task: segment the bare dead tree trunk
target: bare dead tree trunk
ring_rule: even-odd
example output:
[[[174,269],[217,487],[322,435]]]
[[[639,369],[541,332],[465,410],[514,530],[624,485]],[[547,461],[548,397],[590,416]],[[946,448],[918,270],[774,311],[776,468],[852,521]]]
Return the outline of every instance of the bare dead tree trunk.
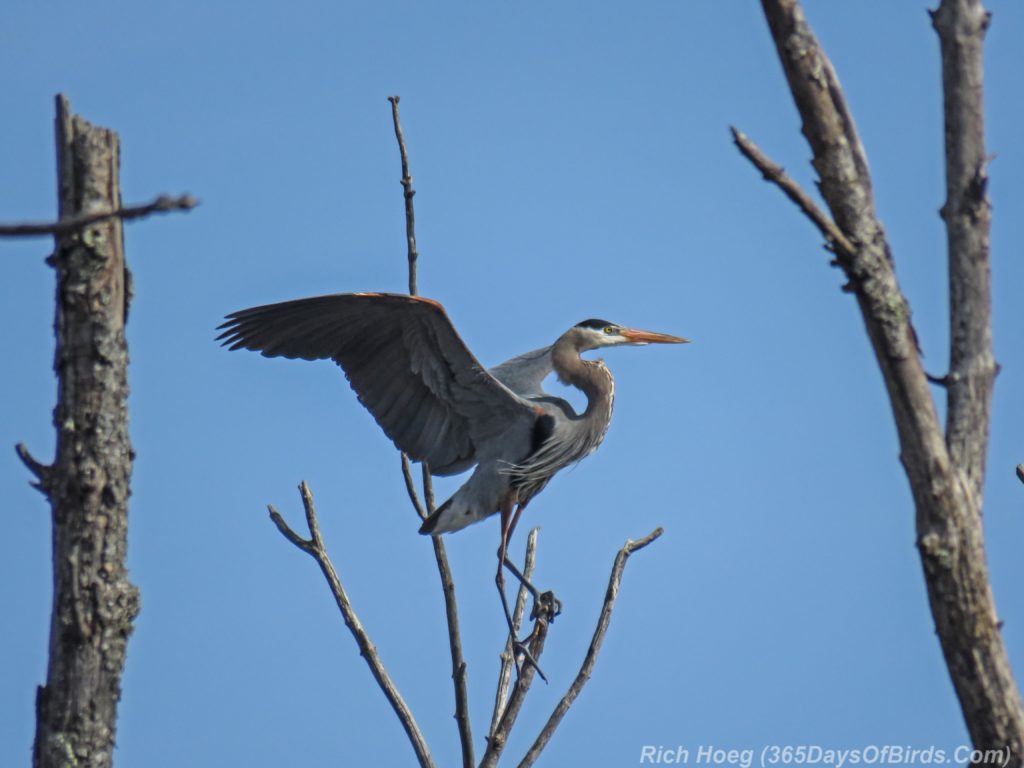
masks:
[[[986,159],[983,128],[982,45],[989,18],[979,0],[943,0],[932,18],[942,47],[946,150],[947,200],[942,211],[948,234],[951,327],[950,374],[931,381],[945,386],[948,396],[947,425],[943,433],[921,361],[908,303],[897,284],[890,247],[876,213],[866,156],[835,72],[795,0],[762,0],[763,9],[810,146],[822,196],[831,212],[831,219],[744,135],[734,130],[735,141],[745,156],[788,195],[820,229],[848,279],[846,289],[856,297],[888,391],[901,446],[901,457],[915,502],[917,538],[931,609],[945,659],[975,749],[984,751],[980,763],[1020,767],[1024,745],[1024,712],[1007,656],[989,582],[983,541],[982,496],[992,387],[996,369],[991,348],[988,242],[990,213],[986,193]]]
[[[129,481],[133,456],[127,429],[127,353],[124,330],[130,295],[130,279],[124,260],[121,219],[115,217],[96,222],[77,231],[58,235],[51,263],[57,274],[55,367],[58,383],[56,462],[48,467],[34,460],[22,445],[17,448],[52,506],[54,588],[47,681],[37,692],[37,724],[33,761],[35,768],[76,765],[97,768],[111,765],[126,646],[139,605],[139,591],[128,580],[125,562]],[[100,210],[120,209],[118,134],[92,125],[71,112],[67,99],[58,95],[56,122],[60,219],[64,220]]]

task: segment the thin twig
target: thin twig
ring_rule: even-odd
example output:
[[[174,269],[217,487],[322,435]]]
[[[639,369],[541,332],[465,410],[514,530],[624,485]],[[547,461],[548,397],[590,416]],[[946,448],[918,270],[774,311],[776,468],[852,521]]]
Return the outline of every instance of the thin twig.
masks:
[[[443,542],[439,536],[431,537],[445,604],[455,702],[455,718],[459,734],[464,768],[473,768],[475,760],[468,699],[467,668],[463,655],[454,582]],[[417,253],[415,231],[414,196],[407,152],[399,115],[399,95],[387,97],[391,105],[394,129],[400,152],[406,228],[409,295],[417,295]],[[424,519],[435,511],[435,502],[431,475],[426,461],[421,464],[424,503],[421,504],[413,482],[409,458],[403,452],[402,457],[403,476],[410,499],[420,518]]]
[[[789,197],[814,224],[833,247],[841,250],[845,256],[852,256],[855,250],[853,245],[829,216],[823,212],[798,183],[786,174],[782,166],[775,163],[762,152],[752,140],[735,127],[730,127],[734,142],[740,151],[762,174],[765,180],[772,182]]]
[[[413,506],[418,515],[421,519],[425,519],[428,515],[419,498],[412,475],[411,464],[407,455],[403,452],[400,454],[403,477],[408,495]]]
[[[504,710],[508,695],[512,671],[515,667],[513,641],[518,634],[522,621],[529,592],[524,583],[520,584],[513,612],[513,634],[509,636],[504,649],[500,655],[501,663],[490,727],[488,731],[489,737],[493,736]],[[530,531],[527,539],[523,571],[523,575],[527,581],[531,580],[535,566],[536,546],[539,529],[535,527]]]
[[[420,765],[426,768],[433,768],[434,762],[421,732],[411,712],[398,691],[383,664],[376,649],[359,620],[328,555],[321,535],[311,492],[304,480],[299,487],[311,538],[305,539],[292,530],[273,506],[268,506],[270,517],[281,534],[297,547],[311,556],[317,562],[327,581],[346,624],[354,638],[374,678],[393,708],[409,738]]]
[[[67,234],[108,219],[115,218],[125,221],[144,217],[156,213],[162,213],[179,210],[190,210],[198,205],[198,199],[189,195],[175,197],[161,195],[151,202],[112,210],[85,213],[51,222],[10,224],[0,224],[0,237],[60,236]]]
[[[548,743],[566,713],[580,693],[590,677],[610,622],[626,562],[632,553],[645,547],[663,534],[663,529],[659,527],[646,536],[636,541],[628,540],[615,558],[598,623],[583,663],[574,681],[557,705],[537,738],[520,763],[518,768],[530,768]]]
[[[415,219],[412,201],[415,191],[412,186],[413,179],[410,174],[407,152],[399,115],[399,106],[400,97],[396,95],[387,98],[391,105],[394,129],[400,152],[402,171],[401,181],[405,202],[407,246],[409,269],[409,295],[417,295],[417,270],[416,265],[418,257],[415,234]]]
[[[442,538],[438,536],[431,537],[445,604],[446,620],[448,629],[455,702],[455,718],[459,732],[464,768],[472,768],[475,763],[471,724],[468,703],[467,667],[462,651],[460,628],[454,582],[449,565],[445,547]],[[424,490],[428,514],[434,511],[434,499],[432,487],[429,482],[430,476],[426,464],[423,464]]]
[[[432,482],[432,477],[427,462],[421,463],[421,474],[425,504],[429,515],[435,511],[435,500]]]

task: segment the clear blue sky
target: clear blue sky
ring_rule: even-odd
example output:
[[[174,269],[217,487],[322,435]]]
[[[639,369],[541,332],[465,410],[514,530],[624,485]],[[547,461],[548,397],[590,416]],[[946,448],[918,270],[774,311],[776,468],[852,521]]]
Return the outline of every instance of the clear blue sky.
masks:
[[[550,342],[570,324],[595,316],[693,338],[689,347],[610,350],[604,357],[617,377],[617,413],[603,448],[536,498],[521,527],[541,526],[538,581],[565,601],[543,660],[551,685],[536,685],[507,752],[517,760],[571,680],[590,638],[614,553],[625,540],[664,525],[666,536],[631,560],[598,671],[545,753],[542,765],[635,766],[643,745],[749,747],[777,744],[954,746],[967,740],[929,615],[914,539],[913,512],[887,400],[856,308],[811,225],[731,147],[727,126],[738,125],[812,190],[809,154],[757,3],[199,3],[48,4],[11,0],[0,9],[1,220],[48,219],[54,212],[53,94],[64,91],[81,115],[121,133],[124,200],[188,191],[203,199],[196,212],[129,225],[126,240],[136,291],[130,319],[131,429],[137,453],[131,506],[130,567],[144,605],[128,653],[116,757],[120,766],[410,765],[413,753],[342,624],[314,563],[282,540],[265,515],[268,501],[299,524],[298,481],[311,482],[331,552],[355,605],[442,765],[458,757],[441,598],[430,548],[405,497],[395,452],[333,367],[224,352],[212,339],[225,312],[261,303],[335,291],[404,290],[406,272],[399,166],[386,95],[399,93],[415,181],[422,292],[443,302],[473,351],[488,365]],[[921,2],[814,2],[806,12],[838,68],[870,158],[877,198],[932,373],[946,366],[947,323],[938,44]],[[44,681],[51,577],[48,509],[12,450],[22,440],[43,460],[53,455],[53,273],[43,264],[49,241],[2,242],[0,470],[4,533],[0,543],[0,765],[28,764],[36,685]],[[1024,207],[1023,6],[1011,0],[988,0],[995,15],[986,52],[996,354],[999,360],[985,520],[994,590],[1018,679],[1024,669],[1024,491],[1012,470],[1024,457],[1023,237]],[[448,539],[462,615],[477,746],[481,751],[504,626],[492,581],[498,525],[491,520]]]

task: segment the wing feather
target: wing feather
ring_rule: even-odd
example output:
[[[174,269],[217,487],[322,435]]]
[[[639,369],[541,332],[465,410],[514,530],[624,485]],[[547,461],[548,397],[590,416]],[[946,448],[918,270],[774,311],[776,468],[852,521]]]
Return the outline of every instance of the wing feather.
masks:
[[[228,315],[218,338],[232,350],[243,348],[261,352],[264,356],[311,360],[332,359],[342,368],[357,396],[396,446],[415,459],[428,462],[434,474],[452,474],[468,468],[484,455],[517,460],[516,453],[527,453],[536,412],[531,405],[481,366],[462,341],[440,304],[429,299],[393,294],[334,294],[245,309]]]

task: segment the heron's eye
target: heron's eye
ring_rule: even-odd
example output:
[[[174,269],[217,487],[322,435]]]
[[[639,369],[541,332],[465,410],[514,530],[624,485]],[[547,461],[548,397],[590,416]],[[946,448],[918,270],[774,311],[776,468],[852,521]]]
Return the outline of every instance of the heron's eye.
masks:
[[[606,326],[602,331],[607,335],[612,335],[617,333],[617,328],[613,326]]]

